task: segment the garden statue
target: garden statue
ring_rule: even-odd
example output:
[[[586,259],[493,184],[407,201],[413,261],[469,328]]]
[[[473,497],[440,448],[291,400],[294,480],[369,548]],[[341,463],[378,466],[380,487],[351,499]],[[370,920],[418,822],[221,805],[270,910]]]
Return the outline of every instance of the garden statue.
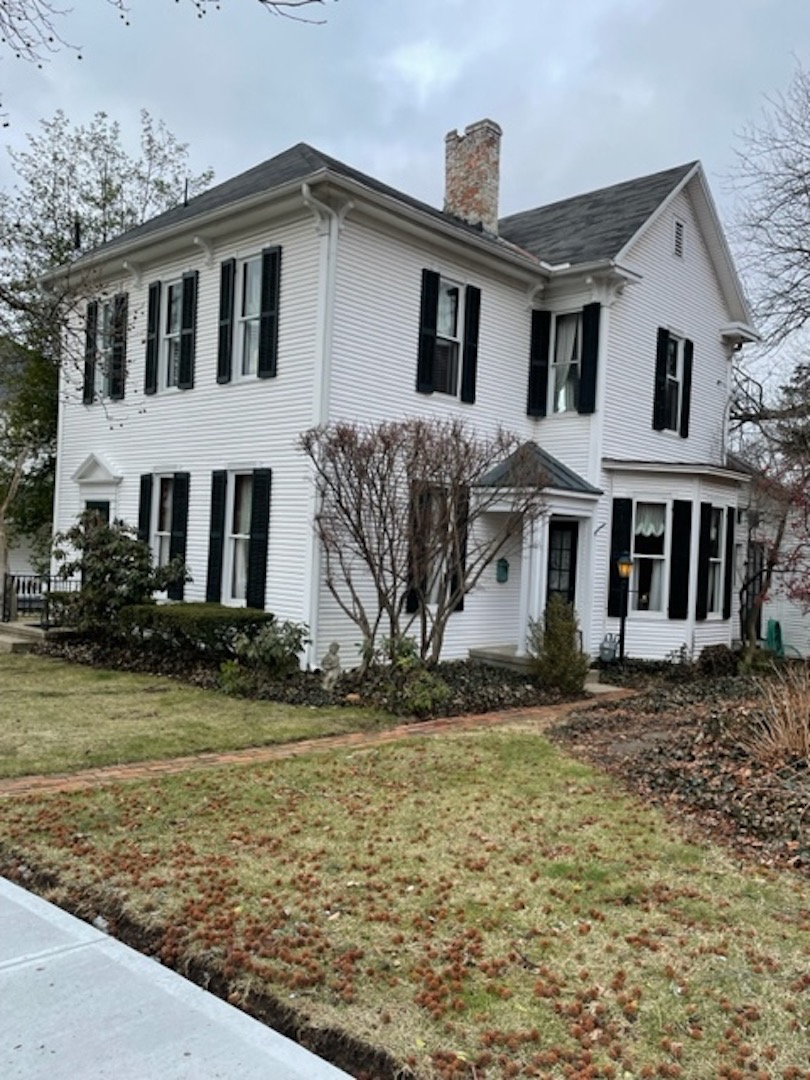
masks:
[[[322,685],[323,689],[329,692],[333,691],[342,671],[340,660],[338,656],[339,648],[339,642],[332,642],[327,653],[324,657],[321,663],[322,677]]]

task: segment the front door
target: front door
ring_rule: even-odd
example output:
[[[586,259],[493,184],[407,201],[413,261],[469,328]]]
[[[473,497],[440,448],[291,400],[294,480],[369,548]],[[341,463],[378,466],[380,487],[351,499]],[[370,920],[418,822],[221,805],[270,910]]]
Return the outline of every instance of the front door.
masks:
[[[549,528],[547,584],[547,601],[554,595],[560,595],[567,603],[574,604],[576,588],[576,568],[578,533],[578,522],[550,521]]]

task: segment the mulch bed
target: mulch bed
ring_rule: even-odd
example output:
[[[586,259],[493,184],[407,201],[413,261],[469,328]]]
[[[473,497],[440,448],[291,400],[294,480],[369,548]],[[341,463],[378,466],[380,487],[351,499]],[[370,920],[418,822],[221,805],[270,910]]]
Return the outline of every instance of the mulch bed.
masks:
[[[661,807],[704,836],[729,846],[739,855],[769,865],[810,874],[810,763],[806,760],[759,761],[740,743],[739,737],[757,716],[759,707],[751,681],[742,677],[713,680],[696,680],[686,685],[659,685],[621,703],[607,703],[569,717],[565,723],[550,730],[549,735],[575,755],[608,770],[633,792]]]
[[[567,699],[557,691],[539,686],[529,673],[496,668],[469,661],[456,661],[437,665],[432,671],[449,686],[449,698],[432,715],[453,716],[555,704]],[[129,645],[68,639],[55,639],[44,644],[38,651],[72,662],[116,670],[169,676],[208,689],[220,689],[219,664],[176,655],[141,652]],[[344,703],[386,709],[402,716],[410,714],[407,708],[400,708],[388,669],[382,668],[371,672],[361,681],[355,672],[344,672],[334,693],[323,690],[320,673],[299,671],[281,680],[263,680],[254,695],[260,699],[295,705],[321,707]]]

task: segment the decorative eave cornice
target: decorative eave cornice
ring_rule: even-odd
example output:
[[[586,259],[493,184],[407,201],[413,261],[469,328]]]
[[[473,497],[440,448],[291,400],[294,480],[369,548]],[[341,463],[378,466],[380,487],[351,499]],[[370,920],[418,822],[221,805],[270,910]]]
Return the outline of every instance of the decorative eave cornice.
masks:
[[[708,463],[668,462],[629,460],[604,458],[601,465],[607,472],[640,473],[663,473],[669,475],[685,475],[709,477],[729,482],[742,483],[749,483],[752,477],[734,469]]]
[[[761,335],[757,332],[755,328],[744,322],[732,322],[720,328],[720,335],[724,342],[735,347],[740,347],[744,344],[749,343],[755,343],[761,341]]]

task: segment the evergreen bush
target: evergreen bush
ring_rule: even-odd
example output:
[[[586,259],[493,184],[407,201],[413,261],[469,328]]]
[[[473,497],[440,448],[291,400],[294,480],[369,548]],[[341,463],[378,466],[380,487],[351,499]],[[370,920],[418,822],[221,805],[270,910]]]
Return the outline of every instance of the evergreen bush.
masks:
[[[533,622],[530,628],[530,651],[532,655],[531,670],[542,686],[559,690],[563,694],[572,696],[582,693],[586,677],[590,667],[590,659],[581,651],[578,622],[572,605],[555,595],[548,602],[543,623]]]

